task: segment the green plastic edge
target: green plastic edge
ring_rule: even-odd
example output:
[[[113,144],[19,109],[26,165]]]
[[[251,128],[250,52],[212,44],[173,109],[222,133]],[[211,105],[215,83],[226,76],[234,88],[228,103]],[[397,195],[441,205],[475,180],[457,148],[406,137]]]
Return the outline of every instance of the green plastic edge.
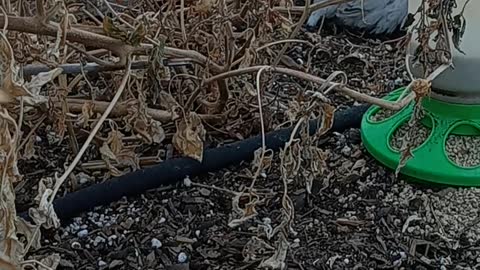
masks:
[[[461,168],[449,160],[445,153],[445,141],[449,132],[460,135],[480,135],[480,105],[451,104],[430,98],[425,98],[422,103],[426,111],[432,120],[430,126],[428,121],[422,123],[429,127],[434,127],[427,140],[413,151],[413,156],[401,170],[400,173],[419,182],[427,182],[443,186],[480,186],[480,166],[469,168]],[[394,170],[399,162],[400,154],[390,148],[389,140],[396,127],[411,116],[413,109],[413,102],[390,117],[378,122],[371,121],[370,117],[380,108],[374,105],[364,114],[361,125],[361,137],[364,145],[368,152],[382,164]],[[400,88],[387,95],[384,99],[390,101],[396,100],[405,88]],[[461,128],[454,128],[460,124],[466,124]]]

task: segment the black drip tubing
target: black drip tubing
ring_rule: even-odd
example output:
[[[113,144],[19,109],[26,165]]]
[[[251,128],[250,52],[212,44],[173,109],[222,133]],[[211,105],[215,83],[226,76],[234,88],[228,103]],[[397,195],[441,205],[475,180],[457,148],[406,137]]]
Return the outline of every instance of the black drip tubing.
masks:
[[[64,222],[98,206],[106,205],[119,200],[123,197],[129,197],[141,194],[148,190],[176,183],[182,180],[187,176],[192,177],[219,170],[244,161],[252,160],[254,156],[254,151],[262,146],[261,134],[247,139],[220,147],[205,150],[202,163],[188,157],[175,158],[166,160],[159,164],[129,173],[98,184],[67,194],[63,197],[54,200],[53,205],[58,218]],[[361,120],[369,105],[362,105],[335,112],[333,125],[329,132],[341,132],[347,129],[360,127]],[[270,132],[266,134],[266,147],[276,152],[289,141],[293,127]],[[318,120],[311,120],[309,130],[311,136],[318,130]],[[26,211],[19,215],[30,220]]]

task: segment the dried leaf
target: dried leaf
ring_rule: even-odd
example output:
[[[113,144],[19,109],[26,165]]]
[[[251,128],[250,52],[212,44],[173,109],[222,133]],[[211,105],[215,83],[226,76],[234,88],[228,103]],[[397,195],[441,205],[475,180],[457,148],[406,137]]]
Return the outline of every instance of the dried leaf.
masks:
[[[265,269],[263,268],[272,269],[277,269],[281,270],[286,269],[286,264],[285,262],[289,246],[289,244],[284,234],[280,233],[280,238],[277,245],[275,253],[271,257],[264,261],[259,265],[259,268]]]
[[[466,53],[464,51],[460,49],[460,45],[466,29],[466,21],[462,11],[462,14],[459,14],[453,17],[454,25],[453,23],[452,36],[452,40],[455,48],[460,52],[464,54]]]
[[[0,102],[3,103],[13,102],[15,97],[22,96],[28,96],[32,95],[22,86],[23,82],[18,74],[18,69],[15,65],[14,60],[14,56],[12,48],[10,44],[4,34],[0,32],[0,59],[1,67],[0,78],[2,82],[0,89]]]
[[[128,36],[128,35],[127,31],[116,26],[111,18],[107,16],[105,16],[103,20],[103,30],[106,35],[110,37],[122,40],[127,40]]]
[[[257,259],[257,256],[261,256],[265,254],[268,250],[270,252],[275,250],[275,248],[270,245],[263,240],[256,236],[252,236],[248,242],[245,245],[242,251],[242,255],[243,255],[245,261],[253,261]]]
[[[5,254],[1,253],[0,254],[0,269],[5,270],[20,270],[20,267],[15,266],[11,261]]]
[[[41,248],[41,234],[37,233],[38,234],[34,234],[35,230],[37,226],[34,225],[23,219],[24,218],[17,217],[16,221],[16,225],[17,233],[21,235],[24,235],[27,241],[32,243],[32,248],[37,249]]]
[[[11,117],[5,109],[0,112],[0,170],[3,174],[0,201],[0,206],[2,210],[0,213],[0,244],[0,265],[4,266],[4,269],[12,269],[11,266],[19,265],[23,259],[24,253],[24,247],[18,238],[15,224],[17,215],[15,204],[15,193],[13,183],[17,182],[21,179],[17,166],[16,147],[18,144],[18,127],[15,120]]]
[[[47,98],[39,94],[41,87],[55,78],[62,73],[62,68],[57,68],[47,72],[42,72],[35,76],[33,76],[31,81],[25,84],[18,74],[18,69],[15,65],[13,51],[8,41],[4,35],[0,33],[0,58],[2,65],[1,77],[2,83],[0,90],[0,103],[4,103],[13,102],[15,97],[24,97],[25,102],[31,105],[47,102]]]
[[[110,160],[117,160],[117,158],[115,154],[109,146],[108,143],[103,143],[102,147],[100,147],[99,151],[101,154],[103,159],[105,160],[105,158],[109,159]]]
[[[45,229],[56,228],[60,227],[60,222],[54,210],[53,205],[49,201],[50,196],[53,194],[53,189],[49,187],[53,185],[53,178],[42,178],[39,183],[38,194],[34,200],[39,204],[37,208],[29,208],[29,214],[32,219],[37,225],[42,225]]]
[[[134,46],[138,46],[144,39],[146,35],[146,31],[145,27],[142,22],[138,24],[133,31],[131,31],[123,27],[116,26],[111,17],[105,16],[103,20],[103,30],[107,36],[114,38],[119,39],[130,45]]]
[[[229,227],[234,228],[239,226],[245,222],[253,218],[258,214],[255,208],[258,203],[259,203],[258,199],[258,195],[252,192],[248,194],[251,201],[245,204],[245,209],[240,208],[240,201],[243,196],[247,197],[247,194],[239,192],[232,199],[232,206],[234,213],[238,218],[233,218],[228,224]]]
[[[173,97],[172,95],[164,91],[163,91],[159,93],[160,106],[169,111],[174,112],[181,106],[177,103],[177,102]],[[171,118],[175,120],[178,116],[179,115],[174,115],[176,116]]]
[[[152,120],[149,127],[149,132],[152,137],[153,142],[158,144],[164,141],[166,137],[165,132],[160,122],[155,120]]]
[[[94,108],[95,106],[93,102],[91,101],[86,101],[82,106],[82,113],[79,117],[77,121],[77,124],[81,125],[85,128],[88,127],[89,120],[94,116]]]
[[[25,102],[32,105],[34,104],[38,104],[47,102],[47,97],[40,95],[41,88],[46,84],[52,81],[57,77],[63,72],[63,68],[56,68],[47,72],[42,72],[32,77],[31,81],[24,84],[24,86],[31,95],[24,98]]]
[[[192,158],[201,162],[203,158],[203,144],[206,135],[206,131],[199,116],[195,112],[191,112],[181,119],[176,121],[176,127],[177,129],[174,135],[172,140],[174,147],[184,155]]]
[[[144,25],[145,24],[139,23],[135,29],[128,37],[127,43],[133,46],[138,46],[144,41],[146,34],[146,29]]]
[[[39,265],[37,269],[40,270],[55,270],[59,266],[61,258],[59,254],[55,253],[41,259],[41,263],[49,268],[44,267],[41,265]]]
[[[395,171],[395,177],[399,177],[398,176],[402,168],[405,167],[406,163],[413,157],[413,155],[412,151],[413,145],[409,145],[405,148],[407,149],[402,150],[401,153],[399,163]]]
[[[319,127],[316,136],[321,136],[325,134],[328,130],[330,130],[333,124],[334,118],[335,109],[336,108],[331,105],[325,103],[323,104],[322,105],[322,122],[320,127]]]
[[[195,6],[195,11],[196,11],[201,14],[207,14],[214,8],[216,1],[214,0],[199,0]]]
[[[254,158],[252,162],[254,171],[256,171],[260,166],[260,171],[264,171],[268,170],[271,166],[273,159],[274,153],[271,149],[267,149],[263,158],[263,160],[261,160],[263,150],[262,147],[254,151]]]
[[[24,149],[22,158],[27,160],[33,158],[35,155],[35,147],[34,149],[35,141],[35,135],[34,135],[27,138],[27,141],[24,146]]]

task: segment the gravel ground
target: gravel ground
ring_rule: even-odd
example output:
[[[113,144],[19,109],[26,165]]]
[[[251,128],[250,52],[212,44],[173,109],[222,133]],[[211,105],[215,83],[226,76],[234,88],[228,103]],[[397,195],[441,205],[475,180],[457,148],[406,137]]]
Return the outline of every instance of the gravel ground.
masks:
[[[295,219],[293,228],[298,234],[288,239],[291,245],[287,258],[288,269],[404,269],[476,269],[480,262],[479,190],[475,189],[456,189],[434,190],[413,186],[400,180],[395,180],[392,174],[381,167],[367,155],[361,145],[358,130],[350,130],[340,134],[335,134],[324,142],[323,147],[328,150],[328,177],[315,180],[312,194],[307,194],[303,187],[292,185],[290,189],[295,208]],[[263,204],[258,207],[259,217],[233,230],[228,225],[232,211],[232,191],[238,191],[242,185],[250,184],[247,167],[237,167],[204,177],[192,179],[177,187],[168,187],[134,198],[114,203],[106,207],[100,207],[75,219],[71,224],[51,234],[45,233],[43,240],[44,248],[36,251],[36,255],[58,252],[62,257],[60,269],[255,269],[260,259],[272,254],[274,241],[270,242],[252,229],[262,221],[278,222],[279,208],[278,196],[281,192],[280,179],[275,169],[268,173],[266,178],[258,182],[258,190],[269,190]],[[257,249],[262,243],[265,247],[247,258],[244,246],[253,241]]]

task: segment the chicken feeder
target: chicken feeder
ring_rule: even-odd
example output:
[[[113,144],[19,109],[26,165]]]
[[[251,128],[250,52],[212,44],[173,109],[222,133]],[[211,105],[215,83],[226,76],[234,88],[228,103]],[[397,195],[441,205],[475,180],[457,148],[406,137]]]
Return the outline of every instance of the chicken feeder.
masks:
[[[465,54],[454,50],[453,59],[454,68],[449,68],[432,81],[432,91],[430,96],[423,99],[424,117],[416,128],[414,136],[410,139],[415,142],[411,157],[400,171],[401,174],[417,181],[453,186],[480,186],[480,77],[477,73],[480,69],[480,17],[476,14],[480,7],[480,1],[470,1],[464,13],[467,23],[465,34],[461,46]],[[372,106],[363,117],[361,127],[362,141],[367,150],[373,157],[386,166],[392,169],[396,169],[400,160],[401,138],[403,128],[412,115],[414,107],[413,102],[404,108],[396,112],[385,111],[377,106]],[[393,102],[399,98],[404,88],[393,91],[383,99]],[[421,0],[411,0],[409,10],[413,14],[420,5]],[[458,6],[454,12],[460,12],[467,0],[457,0]],[[412,63],[408,63],[414,75],[420,75],[420,70],[413,67]],[[414,42],[411,47],[415,48],[418,44]],[[377,116],[381,114],[383,118]]]

